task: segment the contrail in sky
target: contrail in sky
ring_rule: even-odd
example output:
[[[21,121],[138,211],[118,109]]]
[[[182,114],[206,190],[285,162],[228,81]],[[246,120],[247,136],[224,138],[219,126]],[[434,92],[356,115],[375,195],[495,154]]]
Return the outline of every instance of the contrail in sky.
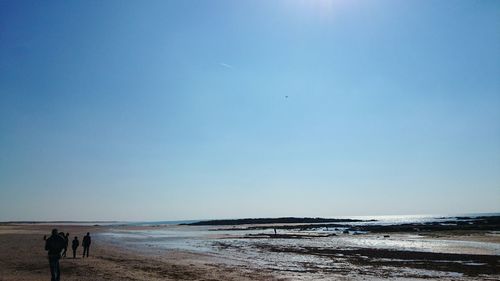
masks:
[[[220,62],[222,63],[219,63],[219,65],[226,68],[233,69],[233,66],[225,63]]]

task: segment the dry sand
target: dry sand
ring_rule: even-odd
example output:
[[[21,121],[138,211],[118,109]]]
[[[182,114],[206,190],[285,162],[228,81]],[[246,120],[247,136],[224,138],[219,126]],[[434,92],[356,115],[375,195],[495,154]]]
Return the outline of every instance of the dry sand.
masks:
[[[78,248],[77,259],[69,258],[60,259],[62,280],[68,281],[87,280],[97,281],[104,280],[146,280],[150,281],[159,280],[287,280],[274,277],[271,272],[246,268],[239,266],[230,266],[215,262],[208,256],[178,251],[170,251],[166,254],[161,256],[144,255],[108,245],[101,244],[98,240],[94,239],[90,249],[90,258],[81,259],[82,247]],[[0,281],[29,281],[50,280],[50,273],[44,245],[43,236],[48,235],[53,226],[43,225],[0,225]],[[78,236],[80,240],[87,231],[94,233],[102,231],[104,227],[84,226],[56,226],[60,231],[69,232],[71,238]],[[71,249],[68,249],[68,256],[72,256]]]
[[[97,281],[106,280],[146,280],[150,281],[161,280],[258,280],[384,280],[424,280],[419,278],[400,278],[380,273],[375,274],[376,269],[370,274],[333,273],[312,275],[307,273],[285,272],[286,271],[273,272],[269,269],[264,269],[247,266],[243,263],[232,263],[226,259],[206,254],[185,252],[176,250],[170,250],[154,254],[125,248],[121,246],[105,243],[98,236],[94,236],[90,252],[91,258],[81,259],[82,247],[78,247],[78,254],[76,259],[70,258],[61,259],[62,280],[66,281],[87,280]],[[39,224],[26,224],[20,225],[0,224],[0,281],[29,281],[50,280],[50,274],[47,257],[44,248],[43,236],[48,235],[54,226]],[[483,232],[440,232],[426,235],[427,238],[444,239],[442,238],[500,243],[499,235],[490,235]],[[80,240],[87,231],[93,234],[107,231],[108,227],[90,226],[76,226],[62,225],[57,227],[60,231],[69,232],[71,239],[77,235]],[[471,277],[457,278],[439,278],[443,280],[498,280],[498,274]],[[358,264],[366,271],[380,264]],[[498,262],[494,261],[493,270],[498,273]],[[72,256],[71,249],[68,249],[68,256]],[[360,249],[366,251],[371,250],[380,253],[372,249]]]

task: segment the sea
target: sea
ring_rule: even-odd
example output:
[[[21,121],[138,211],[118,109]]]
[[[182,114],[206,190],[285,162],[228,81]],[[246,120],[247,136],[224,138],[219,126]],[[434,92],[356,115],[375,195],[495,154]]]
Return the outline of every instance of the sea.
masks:
[[[332,265],[331,259],[319,256],[298,254],[289,252],[280,252],[266,251],[265,248],[302,249],[310,248],[321,249],[351,249],[366,248],[455,254],[488,255],[500,255],[500,243],[490,242],[499,240],[491,239],[500,236],[499,232],[492,231],[485,234],[492,236],[481,239],[434,237],[417,233],[402,233],[387,235],[364,233],[345,233],[343,228],[328,228],[320,227],[305,231],[277,229],[278,234],[289,234],[306,235],[308,239],[298,238],[277,239],[271,237],[274,232],[272,228],[268,229],[234,230],[232,226],[188,226],[183,224],[197,221],[119,222],[108,224],[107,231],[98,234],[98,239],[104,242],[154,255],[165,255],[172,251],[183,251],[208,255],[226,261],[231,264],[242,264],[257,268],[262,268],[284,272],[294,272],[298,274],[310,272],[310,267],[329,269]],[[367,222],[353,222],[348,224],[381,224],[388,225],[412,223],[441,222],[447,222],[462,217],[500,216],[500,213],[482,213],[478,214],[385,216],[366,216],[334,217],[364,220]],[[454,280],[462,278],[449,272],[430,272],[423,269],[413,270],[412,274],[419,276],[437,278],[450,278]],[[247,239],[253,235],[262,237],[258,239]]]

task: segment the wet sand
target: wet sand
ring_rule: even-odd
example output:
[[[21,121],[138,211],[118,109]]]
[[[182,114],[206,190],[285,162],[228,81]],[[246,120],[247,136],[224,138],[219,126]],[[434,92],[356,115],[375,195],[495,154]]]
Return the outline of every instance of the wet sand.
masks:
[[[392,269],[380,270],[383,268],[394,268],[421,269],[433,271],[443,271],[457,273],[457,276],[488,278],[489,277],[499,277],[500,272],[499,261],[499,257],[494,255],[456,254],[412,251],[404,251],[381,249],[362,248],[352,249],[335,249],[315,247],[292,248],[271,246],[262,247],[267,251],[286,253],[292,253],[304,255],[314,255],[329,258],[334,262],[347,262],[351,264],[358,265],[359,269],[376,267],[377,269],[366,273],[367,276],[383,276],[385,275],[390,276]],[[328,270],[332,272],[347,273],[348,269],[345,267],[333,267]],[[422,278],[426,278],[421,274],[416,273],[406,273],[404,277]],[[309,267],[314,270],[314,264]]]
[[[500,280],[499,265],[500,256],[485,253],[467,254],[453,254],[407,251],[399,251],[369,248],[340,249],[315,247],[287,247],[265,244],[255,250],[265,253],[312,256],[331,261],[328,267],[322,267],[315,263],[304,265],[305,271],[279,270],[252,265],[251,261],[232,261],[224,256],[224,252],[236,246],[229,241],[222,239],[218,246],[222,255],[215,255],[178,250],[150,250],[143,248],[126,248],[126,243],[111,243],[99,235],[94,235],[90,252],[91,258],[81,259],[82,247],[78,248],[77,259],[67,258],[61,260],[62,280],[227,280],[400,280]],[[49,280],[50,276],[44,245],[43,236],[48,235],[53,226],[40,224],[12,225],[0,225],[0,281],[20,281]],[[429,232],[425,236],[430,239],[449,239],[500,243],[500,236],[482,232],[445,231],[441,232]],[[143,227],[123,226],[119,227],[91,226],[66,226],[56,226],[60,231],[69,232],[71,237],[78,236],[80,240],[87,231],[93,234],[103,233],[117,228],[125,230],[150,230],[156,227]],[[271,235],[264,234],[244,237],[260,242],[263,238],[279,239],[297,239],[296,234]],[[449,272],[448,277],[433,277],[433,272]],[[315,239],[317,235],[306,236],[298,239]],[[427,274],[422,274],[420,270],[424,270]],[[391,237],[398,234],[391,233]]]
[[[255,270],[239,267],[233,267],[214,262],[210,256],[179,251],[170,251],[164,255],[145,255],[108,244],[103,244],[97,239],[93,239],[89,258],[81,259],[83,249],[79,246],[77,258],[65,258],[60,261],[62,276],[62,280],[73,281],[91,280],[95,281],[108,280],[147,280],[151,281],[159,280],[285,280],[273,277],[271,273],[264,270]],[[29,281],[50,280],[50,273],[44,245],[43,236],[49,234],[52,226],[38,225],[26,225],[20,226],[0,225],[0,281]],[[60,231],[69,232],[71,237],[78,236],[80,240],[86,232],[95,233],[103,231],[106,227],[80,226],[57,226]],[[72,255],[69,248],[67,254]]]

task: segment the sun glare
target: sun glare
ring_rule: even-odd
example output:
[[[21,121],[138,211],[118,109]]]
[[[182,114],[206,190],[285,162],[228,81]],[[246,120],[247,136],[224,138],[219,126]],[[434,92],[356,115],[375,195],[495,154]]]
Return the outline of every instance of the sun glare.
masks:
[[[297,1],[292,1],[293,5],[287,5],[292,8],[297,15],[308,15],[325,19],[333,18],[337,14],[347,6],[351,3],[351,1],[343,0],[295,0]],[[291,2],[286,1],[287,4]]]

